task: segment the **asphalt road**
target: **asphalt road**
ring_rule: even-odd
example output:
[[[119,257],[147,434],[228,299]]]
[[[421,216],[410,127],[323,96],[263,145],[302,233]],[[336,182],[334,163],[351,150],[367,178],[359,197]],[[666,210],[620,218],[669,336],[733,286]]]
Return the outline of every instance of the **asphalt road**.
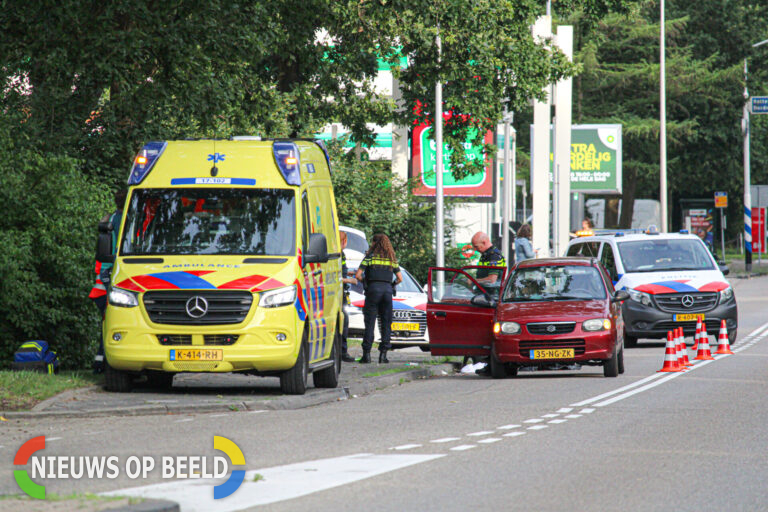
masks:
[[[483,508],[548,511],[637,510],[647,511],[768,510],[768,428],[765,423],[768,400],[768,277],[734,281],[739,304],[740,326],[736,354],[698,365],[684,374],[657,374],[665,355],[662,342],[647,341],[625,352],[626,373],[614,379],[603,378],[601,367],[585,367],[579,371],[523,372],[516,378],[501,380],[465,375],[455,375],[406,384],[360,398],[300,410],[263,412],[4,422],[0,442],[0,493],[18,493],[12,474],[14,453],[23,442],[36,435],[47,436],[45,455],[116,455],[123,461],[133,455],[222,455],[212,449],[213,435],[228,437],[240,447],[245,457],[246,482],[228,498],[213,501],[210,482],[162,480],[158,471],[145,480],[130,480],[123,474],[114,480],[40,480],[53,493],[120,491],[142,485],[160,484],[142,494],[181,501],[182,510],[238,510],[260,502],[270,510],[474,510]]]

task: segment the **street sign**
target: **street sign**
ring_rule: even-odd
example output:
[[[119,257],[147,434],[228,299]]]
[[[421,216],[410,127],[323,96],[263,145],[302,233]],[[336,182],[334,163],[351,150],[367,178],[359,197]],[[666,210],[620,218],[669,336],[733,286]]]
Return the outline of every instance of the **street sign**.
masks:
[[[766,226],[765,222],[766,208],[752,208],[751,212],[752,216],[752,253],[761,253],[766,252]]]
[[[755,96],[750,98],[749,110],[751,114],[768,114],[768,97],[759,97]]]
[[[718,208],[727,208],[728,202],[727,192],[721,191],[717,191],[714,193],[715,207]]]

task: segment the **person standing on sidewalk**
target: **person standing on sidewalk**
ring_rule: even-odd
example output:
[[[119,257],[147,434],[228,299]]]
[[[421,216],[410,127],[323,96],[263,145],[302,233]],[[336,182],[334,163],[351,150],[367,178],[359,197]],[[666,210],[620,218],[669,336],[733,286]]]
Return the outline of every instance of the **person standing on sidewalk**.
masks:
[[[532,232],[529,224],[523,224],[518,231],[515,241],[515,252],[517,256],[517,261],[521,261],[534,258],[537,251],[532,248],[531,241]]]
[[[354,358],[348,353],[348,346],[347,342],[349,325],[349,317],[346,311],[346,307],[349,303],[349,291],[350,285],[358,282],[356,278],[352,277],[347,277],[348,270],[344,250],[346,248],[348,241],[346,232],[341,231],[339,232],[341,246],[343,295],[344,321],[341,344],[342,352],[341,359],[345,362],[355,362]]]
[[[379,346],[379,363],[389,363],[386,354],[390,347],[392,315],[393,277],[395,286],[403,281],[402,274],[398,265],[394,250],[388,237],[383,234],[377,234],[373,236],[372,243],[357,271],[356,277],[359,281],[364,279],[365,301],[363,309],[365,328],[362,347],[363,355],[359,362],[365,364],[371,362],[370,355],[373,343],[375,322],[378,316],[381,333],[381,338]]]

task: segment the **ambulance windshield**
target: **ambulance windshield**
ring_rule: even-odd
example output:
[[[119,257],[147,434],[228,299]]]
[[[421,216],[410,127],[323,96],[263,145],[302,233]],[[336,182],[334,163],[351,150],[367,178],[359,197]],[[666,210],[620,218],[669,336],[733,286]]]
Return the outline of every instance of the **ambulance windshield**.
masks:
[[[129,202],[120,255],[275,255],[286,256],[295,255],[295,191],[287,189],[202,188],[142,189],[135,190]]]

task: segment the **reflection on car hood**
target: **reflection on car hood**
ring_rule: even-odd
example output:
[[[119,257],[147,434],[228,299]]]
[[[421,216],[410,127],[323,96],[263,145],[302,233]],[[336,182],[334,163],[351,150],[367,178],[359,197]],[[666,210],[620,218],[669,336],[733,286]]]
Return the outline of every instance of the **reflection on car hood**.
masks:
[[[631,273],[623,275],[616,285],[616,289],[625,289],[630,288],[651,294],[695,292],[714,292],[722,290],[730,286],[719,270],[710,270],[708,271],[664,271],[648,273]]]
[[[606,310],[607,300],[601,300],[575,301],[552,301],[530,302],[504,303],[499,306],[498,315],[500,320],[520,322],[539,321],[565,321],[590,318],[603,315]]]

